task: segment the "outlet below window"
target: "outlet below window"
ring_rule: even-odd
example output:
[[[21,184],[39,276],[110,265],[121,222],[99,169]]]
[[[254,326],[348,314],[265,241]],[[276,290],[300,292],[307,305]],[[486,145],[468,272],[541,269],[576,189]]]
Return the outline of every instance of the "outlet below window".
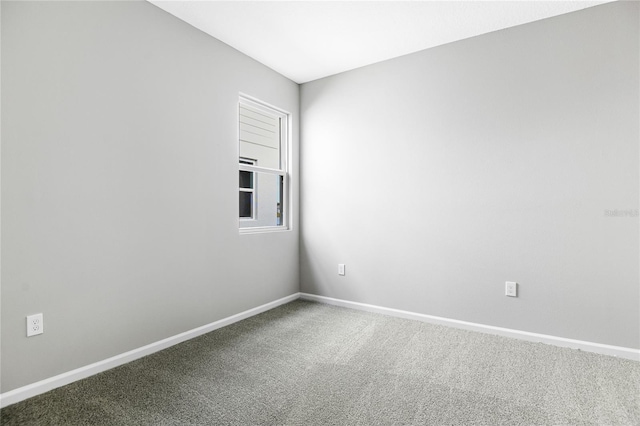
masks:
[[[42,312],[37,314],[26,316],[27,337],[38,335],[43,333],[43,316]]]
[[[344,276],[345,274],[345,264],[339,264],[338,267],[338,275]]]

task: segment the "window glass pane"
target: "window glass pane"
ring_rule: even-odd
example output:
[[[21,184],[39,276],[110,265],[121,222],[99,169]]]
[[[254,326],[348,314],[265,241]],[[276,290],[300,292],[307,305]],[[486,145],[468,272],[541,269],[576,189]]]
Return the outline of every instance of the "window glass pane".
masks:
[[[251,218],[253,209],[253,193],[251,192],[239,191],[239,214],[240,218]]]
[[[281,169],[281,119],[276,112],[270,112],[264,108],[259,108],[244,104],[241,104],[239,110],[240,124],[240,141],[239,149],[240,157],[255,159],[257,164],[263,167],[275,169]]]
[[[256,227],[279,226],[284,226],[283,216],[284,208],[284,192],[283,177],[279,175],[259,172],[254,172],[254,181],[256,189],[255,196],[255,206],[253,206],[253,220],[244,220],[240,222],[240,228]]]
[[[253,174],[252,172],[244,171],[240,171],[239,174],[239,184],[240,188],[253,188]]]
[[[278,182],[279,186],[277,203],[277,207],[276,218],[277,226],[283,226],[283,205],[284,183],[284,179],[282,176],[278,176]]]

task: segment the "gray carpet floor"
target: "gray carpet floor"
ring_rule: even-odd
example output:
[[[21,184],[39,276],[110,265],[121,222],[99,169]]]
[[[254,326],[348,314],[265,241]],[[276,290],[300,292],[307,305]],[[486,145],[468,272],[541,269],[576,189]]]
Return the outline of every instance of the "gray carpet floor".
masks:
[[[640,425],[640,363],[617,358],[472,332],[303,301],[296,301],[128,364],[2,409],[0,415],[2,425],[440,425]]]

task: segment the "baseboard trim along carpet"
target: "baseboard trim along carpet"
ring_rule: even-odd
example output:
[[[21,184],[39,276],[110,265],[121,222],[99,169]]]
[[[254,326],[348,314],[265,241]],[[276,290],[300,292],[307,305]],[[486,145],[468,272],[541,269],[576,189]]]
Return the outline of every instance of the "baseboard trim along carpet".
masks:
[[[640,361],[640,350],[636,349],[602,344],[559,337],[516,330],[457,320],[372,305],[339,299],[305,293],[300,293],[300,299],[312,301],[343,307],[408,319],[473,331],[513,338],[531,342],[536,342],[612,356],[633,360]]]
[[[0,394],[0,409],[10,405],[57,388],[130,362],[223,327],[267,311],[298,299],[301,294],[295,293],[285,297],[214,322],[170,337],[98,362],[37,382]]]
[[[77,369],[0,394],[0,408],[4,407],[130,362],[215,330],[267,311],[298,299],[312,301],[396,317],[507,337],[533,342],[537,342],[633,360],[640,361],[640,350],[558,337],[468,322],[389,308],[305,293],[295,293],[288,296],[214,322],[112,357]]]

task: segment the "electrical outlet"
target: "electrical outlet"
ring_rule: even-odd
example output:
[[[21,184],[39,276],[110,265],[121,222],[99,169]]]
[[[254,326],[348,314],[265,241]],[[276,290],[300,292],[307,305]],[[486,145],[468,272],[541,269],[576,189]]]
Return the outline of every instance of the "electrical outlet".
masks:
[[[517,288],[518,284],[515,282],[506,282],[505,289],[505,295],[511,297],[517,297]]]
[[[38,335],[43,333],[43,313],[38,314],[30,315],[26,317],[27,331],[27,337]]]
[[[344,276],[345,274],[345,264],[339,264],[338,267],[338,275]]]

